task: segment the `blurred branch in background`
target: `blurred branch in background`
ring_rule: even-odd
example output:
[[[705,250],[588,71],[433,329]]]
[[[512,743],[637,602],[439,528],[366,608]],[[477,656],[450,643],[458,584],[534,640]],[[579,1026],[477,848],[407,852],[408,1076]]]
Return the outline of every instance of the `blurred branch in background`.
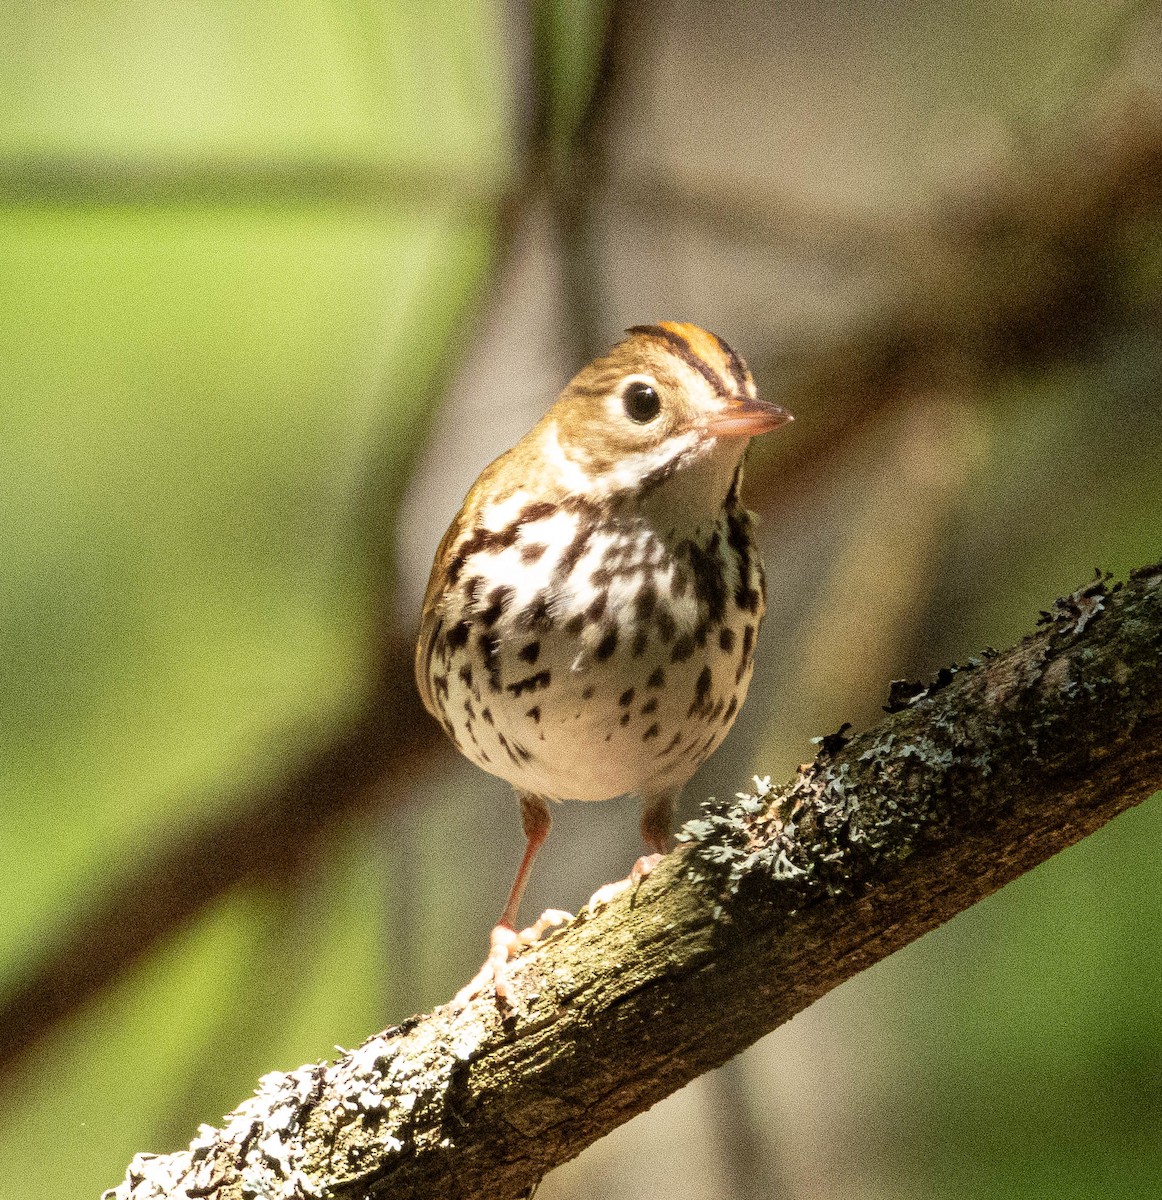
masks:
[[[519,204],[524,190],[474,173],[385,167],[371,163],[292,160],[238,162],[233,159],[162,162],[149,158],[136,160],[106,156],[0,159],[0,205],[111,207],[147,205],[198,207],[208,204],[242,204],[250,206],[328,202],[372,206],[385,204],[450,205],[492,218],[497,213],[506,214]]]
[[[878,231],[877,256],[896,260],[894,293],[867,328],[851,331],[830,345],[791,346],[780,358],[779,371],[787,377],[785,403],[813,414],[812,434],[777,457],[758,458],[750,480],[763,505],[775,508],[788,493],[833,468],[886,409],[918,391],[954,389],[968,395],[1018,372],[1084,358],[1102,338],[1142,316],[1141,305],[1157,309],[1156,297],[1126,287],[1135,272],[1140,232],[1162,209],[1162,107],[1149,97],[1092,114],[1008,166],[1002,174],[967,179],[956,194],[943,197],[933,215],[905,228]],[[811,226],[815,238],[839,237],[844,248],[876,237],[876,230],[838,232],[816,221]],[[712,214],[704,199],[668,197],[663,189],[660,202]],[[784,230],[785,217],[768,228]]]
[[[688,845],[603,912],[575,920],[525,955],[513,979],[523,1010],[503,1016],[488,993],[457,1014],[445,1008],[385,1032],[337,1061],[269,1075],[220,1131],[202,1130],[189,1152],[136,1158],[112,1200],[175,1200],[212,1193],[220,1200],[287,1191],[363,1198],[444,1197],[511,1200],[604,1134],[753,1042],[844,981],[940,924],[1144,799],[1162,785],[1162,563],[1139,569],[1125,586],[1095,581],[1055,604],[1037,632],[1006,652],[942,672],[929,685],[893,686],[890,717],[846,743],[842,732],[826,739],[815,762],[784,787],[710,808],[684,831]]]
[[[207,829],[195,829],[160,846],[156,855],[142,860],[134,874],[115,882],[101,904],[90,910],[65,944],[40,964],[39,970],[6,997],[0,1016],[3,1035],[0,1068],[12,1069],[43,1032],[64,1018],[215,899],[241,882],[285,877],[295,863],[309,861],[328,834],[360,810],[383,804],[382,785],[385,764],[390,764],[394,795],[405,792],[419,765],[430,760],[435,751],[412,679],[409,647],[389,643],[382,660],[381,673],[362,710],[339,737],[279,780]]]

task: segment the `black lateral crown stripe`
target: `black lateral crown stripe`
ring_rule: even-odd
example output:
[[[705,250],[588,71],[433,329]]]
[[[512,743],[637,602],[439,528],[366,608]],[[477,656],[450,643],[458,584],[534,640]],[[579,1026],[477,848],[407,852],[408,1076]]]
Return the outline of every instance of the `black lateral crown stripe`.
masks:
[[[745,368],[739,355],[717,334],[711,334],[727,359],[732,377],[742,395],[747,395]]]
[[[631,327],[626,331],[653,337],[668,344],[686,364],[701,374],[710,384],[717,394],[725,398],[729,397],[730,393],[721,376],[703,359],[697,355],[686,339],[673,331],[658,325],[641,325]]]

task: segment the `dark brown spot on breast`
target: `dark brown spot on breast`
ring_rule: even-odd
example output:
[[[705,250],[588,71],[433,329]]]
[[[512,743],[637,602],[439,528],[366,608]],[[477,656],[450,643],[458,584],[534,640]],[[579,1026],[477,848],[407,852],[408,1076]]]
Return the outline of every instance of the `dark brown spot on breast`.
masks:
[[[462,648],[467,643],[470,630],[469,622],[460,620],[449,629],[447,635],[447,643],[450,649],[455,650]]]
[[[719,644],[722,651],[728,654],[732,653],[735,642],[735,635],[733,630],[728,627],[724,627],[720,630],[719,637]]]
[[[499,654],[499,639],[494,633],[485,632],[480,634],[478,641],[479,648],[484,657],[486,669],[488,673],[488,681],[490,689],[494,691],[501,690]]]
[[[664,686],[665,682],[665,672],[663,667],[659,666],[653,672],[647,681],[646,686],[650,688],[660,688]]]
[[[693,636],[686,634],[680,637],[675,643],[671,653],[671,660],[676,663],[686,661],[692,656],[695,646]]]
[[[567,635],[576,637],[579,634],[584,626],[586,618],[584,613],[578,613],[569,619],[565,624],[564,629]]]
[[[475,554],[484,551],[493,552],[510,547],[515,543],[518,532],[518,524],[513,524],[503,530],[498,531],[477,527],[470,536],[463,541],[449,563],[448,570],[448,582],[454,585],[459,579],[467,560]]]
[[[624,726],[628,724],[631,718],[631,714],[628,712],[622,714],[619,720],[620,725]]]
[[[737,697],[732,697],[730,702],[727,706],[722,718],[722,725],[729,725],[738,709]]]
[[[606,609],[608,600],[608,592],[604,590],[597,594],[586,611],[586,619],[590,622],[596,622],[602,617]]]
[[[755,625],[747,625],[744,630],[739,664],[736,674],[736,683],[740,682],[752,658],[755,638]]]
[[[657,603],[658,595],[656,586],[652,580],[642,582],[634,598],[634,616],[636,621],[643,623],[648,622]]]
[[[530,719],[535,723],[539,723],[541,718],[541,710],[539,705],[532,707],[526,711],[526,717]]]
[[[473,671],[471,663],[465,662],[460,667],[458,673],[458,677],[465,687],[471,688],[473,677]]]
[[[543,543],[529,543],[522,547],[520,553],[520,557],[523,564],[530,565],[538,561],[543,556],[548,547]]]
[[[615,626],[609,629],[598,644],[594,651],[597,661],[604,661],[610,658],[615,651],[618,643],[618,632]]]
[[[688,710],[687,716],[691,717],[697,712],[701,712],[707,707],[706,702],[712,683],[712,674],[709,667],[704,667],[696,682],[694,698]]]
[[[707,620],[716,626],[723,620],[726,608],[727,584],[720,551],[721,536],[716,528],[705,548],[691,542],[687,544],[687,553],[694,576],[695,594],[701,603],[706,605]]]
[[[516,520],[518,526],[545,519],[552,516],[557,510],[557,505],[549,501],[538,501],[526,505],[519,514]]]
[[[509,742],[503,732],[497,731],[497,738],[501,746],[506,752],[511,760],[515,763],[519,764],[521,760],[516,753],[513,747]]]
[[[626,707],[632,703],[635,693],[635,689],[631,687],[623,692],[619,698],[619,706]]]
[[[499,585],[490,594],[488,606],[480,613],[480,621],[485,628],[489,628],[496,623],[511,601],[515,590],[510,585]]]
[[[751,522],[749,514],[739,504],[728,504],[726,513],[727,525],[727,538],[728,544],[738,558],[740,568],[747,563],[752,545]]]
[[[481,717],[488,725],[494,725],[494,719],[489,707],[484,707],[481,712]]]
[[[663,606],[659,606],[655,616],[655,620],[660,640],[665,644],[672,640],[676,632],[676,624],[669,610]]]
[[[518,654],[518,658],[530,665],[534,665],[539,657],[540,649],[540,642],[535,640],[522,647]]]
[[[514,697],[518,697],[526,691],[535,691],[541,688],[547,688],[551,681],[551,674],[547,669],[515,681],[507,685],[507,689]]]
[[[657,697],[654,697],[641,707],[640,712],[641,715],[649,715],[656,711],[658,704]]]
[[[748,586],[739,585],[735,593],[735,601],[739,608],[752,614],[757,614],[760,602],[760,595],[758,591]]]
[[[582,700],[588,700],[592,698],[594,694],[594,690],[593,686],[586,686],[582,692]]]
[[[644,628],[639,628],[635,634],[632,646],[632,653],[634,657],[640,657],[644,652],[648,643],[648,631]]]
[[[660,726],[655,722],[643,733],[642,738],[643,742],[657,737],[660,732]]]
[[[546,597],[540,594],[527,606],[519,611],[516,620],[517,627],[536,633],[548,633],[553,628],[553,622]]]
[[[573,570],[583,555],[595,530],[595,526],[591,520],[587,521],[582,518],[579,522],[577,530],[571,543],[562,553],[554,570],[555,577],[559,580],[567,577]]]

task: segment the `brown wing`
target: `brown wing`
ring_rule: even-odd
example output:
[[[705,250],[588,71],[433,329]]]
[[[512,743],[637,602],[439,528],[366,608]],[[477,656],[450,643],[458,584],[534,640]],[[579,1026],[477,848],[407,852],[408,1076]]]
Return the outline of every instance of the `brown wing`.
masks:
[[[439,720],[442,716],[431,689],[430,662],[436,640],[440,632],[446,609],[445,575],[453,549],[467,530],[474,526],[484,497],[501,499],[521,483],[528,474],[519,453],[521,445],[537,433],[535,428],[517,447],[494,460],[480,475],[443,537],[437,550],[425,594],[414,666],[418,691],[427,710]]]
[[[453,546],[462,532],[464,521],[463,508],[447,529],[438,547],[424,597],[420,629],[414,663],[415,679],[420,696],[427,711],[437,718],[441,716],[431,689],[429,665],[435,642],[441,627],[445,603],[444,582],[447,563]]]

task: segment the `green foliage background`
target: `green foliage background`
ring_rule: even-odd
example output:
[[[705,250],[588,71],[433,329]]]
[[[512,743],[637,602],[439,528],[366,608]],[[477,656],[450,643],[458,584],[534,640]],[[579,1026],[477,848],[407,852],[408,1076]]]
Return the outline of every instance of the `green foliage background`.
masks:
[[[447,383],[482,319],[524,190],[566,175],[601,62],[609,5],[542,0],[524,26],[490,3],[52,2],[0,11],[0,991],[12,993],[111,887],[155,850],[253,802],[257,789],[327,742],[368,693],[382,615],[391,607],[391,554],[399,502]],[[1162,959],[1158,845],[1162,817],[1156,800],[827,1000],[837,1020],[866,1023],[851,1052],[879,1082],[878,1106],[862,1113],[884,1196],[1155,1196],[1162,1176]],[[176,1147],[241,1099],[261,1073],[322,1057],[440,997],[417,993],[406,966],[457,942],[430,914],[410,933],[390,919],[408,887],[438,905],[443,846],[435,832],[414,842],[409,862],[362,817],[350,819],[292,879],[234,888],[9,1068],[0,1101],[0,1198],[88,1196],[116,1182],[134,1151]],[[1133,321],[1077,360],[1004,378],[977,399],[982,445],[942,534],[948,572],[915,602],[928,613],[923,644],[938,660],[1020,636],[1039,607],[1100,565],[1122,571],[1158,555],[1162,508],[1162,348],[1155,319],[1160,239],[1152,228],[1132,246],[1123,285]],[[1073,22],[1041,5],[991,31],[1010,109],[1047,114],[1067,105],[1115,25],[1144,6],[1072,4]],[[968,73],[931,80],[907,57],[889,67],[918,90],[964,86],[966,106],[992,102],[992,86]],[[753,738],[764,764],[803,754],[787,732]],[[1020,77],[1036,56],[1048,62],[1039,94]],[[464,965],[449,951],[426,979]]]

